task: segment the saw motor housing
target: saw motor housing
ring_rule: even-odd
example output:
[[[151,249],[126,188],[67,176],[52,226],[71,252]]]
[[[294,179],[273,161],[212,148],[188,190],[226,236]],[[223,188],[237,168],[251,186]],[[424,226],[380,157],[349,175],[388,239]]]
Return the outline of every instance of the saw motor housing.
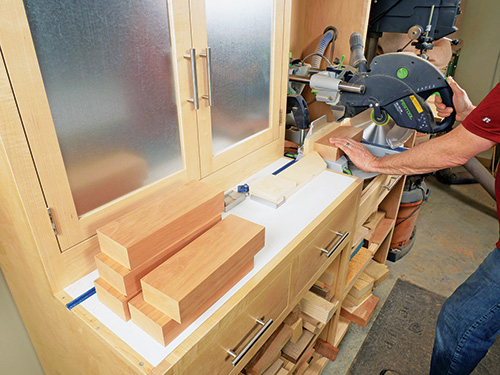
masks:
[[[455,123],[455,112],[441,122],[437,123],[429,106],[425,101],[430,96],[435,93],[439,94],[446,106],[453,107],[452,97],[453,93],[442,72],[429,62],[411,53],[391,53],[378,56],[371,61],[369,73],[354,73],[347,82],[365,87],[364,93],[357,94],[349,92],[343,92],[336,106],[344,107],[344,117],[352,117],[369,108],[373,109],[375,122],[383,124],[388,114],[398,126],[416,130],[423,133],[438,133],[448,130]]]

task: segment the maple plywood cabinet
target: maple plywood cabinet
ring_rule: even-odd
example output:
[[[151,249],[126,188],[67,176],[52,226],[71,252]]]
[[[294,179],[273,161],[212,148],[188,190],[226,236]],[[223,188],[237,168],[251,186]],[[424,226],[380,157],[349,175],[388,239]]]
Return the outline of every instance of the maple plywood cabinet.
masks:
[[[70,311],[65,305],[72,299],[63,289],[96,269],[94,257],[99,251],[96,229],[189,180],[200,180],[224,191],[278,160],[283,153],[289,44],[295,55],[304,56],[321,33],[324,21],[346,29],[334,54],[348,55],[348,38],[352,31],[365,32],[370,1],[317,1],[311,8],[305,0],[260,1],[255,6],[259,13],[239,12],[253,22],[262,19],[266,22],[251,44],[241,42],[227,25],[217,30],[217,19],[237,19],[237,12],[223,13],[209,1],[170,0],[163,2],[110,1],[100,6],[117,5],[118,9],[71,9],[69,4],[53,12],[51,1],[12,0],[0,3],[0,265],[46,374],[180,374],[206,373],[237,374],[263,344],[319,276],[334,263],[339,270],[335,282],[337,296],[343,286],[362,185],[355,179],[333,202],[329,203],[238,291],[157,365],[153,366],[81,305]],[[100,51],[110,51],[111,65],[99,62],[90,73],[86,68]],[[67,10],[70,29],[64,30],[54,19],[42,20],[38,16],[59,16]],[[248,99],[247,108],[242,103],[230,107],[236,97]],[[134,80],[134,74],[152,70],[154,74]],[[259,42],[264,46],[259,54],[251,54]],[[85,68],[81,73],[68,68],[71,64]],[[168,108],[170,112],[151,113],[156,108]],[[92,40],[96,35],[108,38],[106,42]],[[82,23],[92,19],[92,32]],[[228,354],[228,349],[238,354],[237,362]],[[174,142],[165,146],[165,132]],[[149,43],[154,33],[158,32],[156,43]],[[113,49],[122,46],[131,47],[123,52]],[[151,156],[143,150],[157,147]],[[223,48],[240,45],[241,51]],[[321,22],[305,23],[300,17]],[[230,65],[220,68],[221,58]],[[72,17],[87,12],[89,17]],[[159,119],[171,122],[155,124]],[[51,54],[60,60],[50,61]],[[214,37],[224,35],[221,42]],[[44,45],[54,40],[56,45]]]

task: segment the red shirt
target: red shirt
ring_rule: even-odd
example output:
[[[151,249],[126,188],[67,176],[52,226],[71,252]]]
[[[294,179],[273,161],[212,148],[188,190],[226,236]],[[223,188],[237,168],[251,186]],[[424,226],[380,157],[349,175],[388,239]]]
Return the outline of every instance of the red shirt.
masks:
[[[469,131],[477,135],[500,144],[500,84],[497,84],[495,88],[487,95],[474,111],[473,110],[461,124]],[[495,182],[495,192],[497,199],[497,212],[500,219],[500,173],[498,173]],[[496,245],[500,249],[500,238]]]

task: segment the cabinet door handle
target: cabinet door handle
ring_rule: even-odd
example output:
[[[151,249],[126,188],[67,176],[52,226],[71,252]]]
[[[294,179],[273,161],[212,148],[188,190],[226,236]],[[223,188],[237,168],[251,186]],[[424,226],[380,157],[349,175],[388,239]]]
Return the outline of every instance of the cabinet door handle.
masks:
[[[325,253],[328,258],[331,256],[349,235],[349,232],[347,231],[344,233],[342,233],[331,230],[331,232],[335,233],[336,235],[340,236],[340,240],[339,238],[335,243],[334,242],[330,249],[326,249],[322,248],[320,249],[322,253]]]
[[[390,191],[392,190],[397,183],[401,178],[403,176],[399,176],[395,178],[394,182],[390,185],[383,185],[383,187]]]
[[[207,47],[206,49],[206,53],[200,54],[200,56],[205,57],[206,57],[207,61],[208,91],[208,95],[203,95],[202,98],[207,99],[209,102],[209,107],[213,106],[212,85],[212,62],[211,51],[211,47]]]
[[[197,80],[196,59],[196,53],[194,48],[190,48],[190,54],[188,55],[184,55],[184,57],[191,60],[192,79],[193,89],[193,94],[194,98],[187,99],[188,102],[190,102],[194,103],[194,109],[197,110],[199,109],[198,87]]]
[[[266,323],[259,319],[256,319],[256,322],[260,325],[262,325],[262,327],[256,334],[248,343],[242,350],[238,355],[231,350],[227,350],[227,352],[230,356],[234,358],[231,362],[234,368],[245,355],[253,346],[258,340],[267,330],[273,323],[273,319],[270,318]]]

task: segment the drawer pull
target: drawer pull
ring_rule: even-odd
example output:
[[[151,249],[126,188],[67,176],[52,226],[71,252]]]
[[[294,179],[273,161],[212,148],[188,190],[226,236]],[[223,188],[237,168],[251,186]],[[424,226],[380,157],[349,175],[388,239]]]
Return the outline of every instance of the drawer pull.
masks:
[[[395,178],[394,182],[390,185],[383,185],[383,187],[390,191],[392,190],[397,183],[401,178],[403,176],[399,176]]]
[[[230,356],[234,358],[232,362],[233,367],[236,366],[245,355],[273,323],[273,319],[270,318],[266,323],[259,319],[255,319],[257,323],[263,326],[242,350],[239,354],[237,354],[231,350],[227,350],[227,352]]]
[[[186,100],[194,104],[194,109],[197,110],[199,109],[199,104],[198,89],[197,78],[196,57],[196,53],[194,48],[190,48],[190,54],[188,55],[184,55],[184,58],[192,60],[191,61],[192,82],[193,88],[193,98],[190,98]]]
[[[339,240],[338,240],[332,245],[331,249],[324,249],[322,248],[320,249],[322,253],[325,253],[328,258],[332,255],[347,237],[348,237],[349,233],[348,231],[342,234],[342,233],[331,230],[334,233],[339,236],[341,236]]]

